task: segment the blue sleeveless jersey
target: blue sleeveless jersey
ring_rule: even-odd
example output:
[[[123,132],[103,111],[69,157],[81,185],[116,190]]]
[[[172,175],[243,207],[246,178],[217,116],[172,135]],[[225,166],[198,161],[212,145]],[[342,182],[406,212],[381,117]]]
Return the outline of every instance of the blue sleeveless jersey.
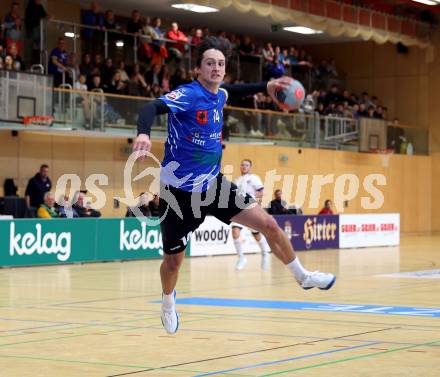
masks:
[[[169,93],[158,98],[168,106],[171,111],[168,115],[168,137],[165,144],[165,154],[161,171],[161,182],[188,192],[194,191],[199,192],[206,191],[209,187],[209,183],[219,174],[222,151],[221,135],[223,123],[223,108],[227,99],[227,93],[224,89],[220,89],[217,94],[211,93],[200,84],[197,79],[192,82],[181,86]]]

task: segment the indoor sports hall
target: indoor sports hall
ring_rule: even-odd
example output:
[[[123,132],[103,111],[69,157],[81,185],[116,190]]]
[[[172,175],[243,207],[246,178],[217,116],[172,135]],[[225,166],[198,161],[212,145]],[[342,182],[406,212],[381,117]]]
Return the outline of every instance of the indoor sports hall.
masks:
[[[0,377],[233,376],[439,376],[440,351],[440,108],[437,103],[440,84],[440,1],[302,0],[132,0],[126,1],[6,0],[0,11],[0,277]],[[254,204],[219,220],[223,201],[210,195],[213,180],[202,189],[185,187],[186,180],[197,176],[200,166],[219,167],[237,204],[242,197]],[[194,219],[171,224],[169,215],[184,209],[188,198]],[[168,167],[180,185],[169,184]],[[198,222],[205,205],[212,210]],[[174,253],[173,235],[180,248]],[[255,216],[240,216],[250,209]],[[180,165],[182,153],[190,157]]]

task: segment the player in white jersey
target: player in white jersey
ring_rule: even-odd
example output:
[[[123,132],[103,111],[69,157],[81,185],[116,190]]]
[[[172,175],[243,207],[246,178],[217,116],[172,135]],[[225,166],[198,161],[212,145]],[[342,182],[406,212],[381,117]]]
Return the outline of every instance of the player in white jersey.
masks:
[[[234,182],[237,186],[239,191],[244,194],[247,193],[257,201],[261,205],[264,190],[264,186],[260,178],[256,175],[251,173],[252,161],[248,159],[243,159],[240,166],[241,176],[237,178]],[[247,263],[247,259],[244,255],[243,250],[243,246],[240,237],[241,231],[245,226],[236,223],[232,223],[232,234],[236,250],[238,255],[238,259],[236,265],[236,270],[242,270]],[[258,243],[262,253],[262,261],[261,265],[262,269],[267,269],[269,264],[269,256],[270,248],[265,238],[256,230],[249,228],[255,239]]]

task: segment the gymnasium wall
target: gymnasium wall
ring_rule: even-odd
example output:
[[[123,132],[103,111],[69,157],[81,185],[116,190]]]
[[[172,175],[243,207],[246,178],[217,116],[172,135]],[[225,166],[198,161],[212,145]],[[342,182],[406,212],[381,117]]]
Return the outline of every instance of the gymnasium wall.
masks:
[[[354,174],[360,179],[360,193],[353,199],[349,201],[344,213],[387,212],[401,212],[402,232],[431,231],[431,156],[410,156],[393,155],[387,160],[377,155],[348,152],[255,145],[227,144],[223,159],[223,170],[228,165],[232,166],[231,177],[239,176],[239,165],[242,158],[250,158],[254,163],[254,172],[264,178],[267,172],[274,169],[277,175],[293,175],[292,196],[286,200],[292,203],[298,202],[303,191],[297,187],[299,175],[308,175],[308,183],[305,187],[305,199],[303,208],[306,214],[318,213],[319,208],[310,208],[310,193],[313,175],[317,174],[324,175],[333,174],[333,182],[343,174]],[[50,176],[54,184],[62,174],[77,174],[83,183],[83,189],[86,177],[94,173],[105,173],[109,179],[108,186],[102,187],[108,201],[102,212],[104,216],[116,217],[125,215],[125,205],[118,209],[113,208],[113,197],[124,197],[123,186],[123,171],[127,158],[124,148],[128,146],[127,139],[58,136],[20,132],[17,137],[13,137],[10,131],[0,131],[0,140],[0,182],[9,177],[13,177],[19,188],[19,195],[23,196],[28,179],[35,174],[42,163],[48,163],[50,167]],[[380,188],[384,195],[384,204],[381,209],[365,211],[361,206],[361,196],[369,197],[362,184],[364,177],[372,173],[386,175],[387,185]],[[334,183],[323,186],[318,203],[320,208],[325,199],[334,199]],[[132,183],[135,196],[145,190],[146,184],[150,182],[144,178],[138,182]],[[160,160],[163,155],[162,149],[163,141],[156,141],[153,145],[153,152]],[[136,163],[132,177],[147,167],[149,163]],[[268,188],[265,202],[270,201],[272,192]],[[272,188],[283,188],[282,183],[277,181]]]
[[[428,115],[429,107],[429,79],[430,65],[426,63],[426,51],[416,47],[410,47],[407,54],[398,53],[394,44],[388,43],[381,45],[370,42],[354,42],[307,46],[315,62],[332,57],[336,60],[336,65],[342,73],[346,73],[346,81],[348,89],[358,94],[366,91],[371,95],[376,95],[387,108],[390,120],[397,116],[402,124],[427,128],[430,124]]]

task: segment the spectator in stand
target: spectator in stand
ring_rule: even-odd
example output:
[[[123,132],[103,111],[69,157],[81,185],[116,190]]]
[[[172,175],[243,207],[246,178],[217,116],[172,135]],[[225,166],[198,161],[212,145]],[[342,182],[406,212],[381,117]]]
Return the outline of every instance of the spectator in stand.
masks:
[[[362,117],[368,117],[368,112],[366,108],[366,105],[364,103],[360,103],[359,106],[359,116]]]
[[[104,15],[103,25],[106,31],[107,30],[115,30],[119,31],[121,29],[120,25],[117,24],[116,21],[113,11],[109,9],[109,10],[106,11]],[[110,39],[110,36],[114,34],[113,33],[109,33],[108,35]]]
[[[151,40],[152,41],[159,38],[154,28],[151,24],[151,21],[149,17],[145,17],[142,21],[142,35],[143,35],[150,38]]]
[[[360,105],[358,103],[354,103],[352,107],[352,115],[353,119],[357,120],[361,117],[360,112]]]
[[[290,62],[288,50],[284,48],[280,54],[280,61],[282,62],[285,67],[290,66]]]
[[[67,73],[69,77],[69,81],[73,83],[75,83],[80,74],[80,69],[77,61],[77,57],[76,53],[69,53],[68,56],[66,66],[68,69]]]
[[[118,72],[120,73],[121,79],[124,83],[128,83],[129,79],[129,77],[125,69],[125,63],[122,59],[119,63],[118,68]]]
[[[118,70],[114,71],[112,79],[111,79],[107,88],[107,92],[114,94],[118,94],[121,95],[125,94],[127,84],[123,81],[122,81],[120,72]]]
[[[163,93],[159,85],[157,84],[153,84],[152,86],[151,93],[151,97],[155,98],[159,98]]]
[[[168,52],[165,46],[165,42],[163,41],[164,33],[161,28],[161,18],[157,17],[153,19],[153,28],[156,36],[153,40],[152,46],[153,50],[153,56],[150,64],[157,64],[161,66],[163,64],[164,60],[168,58]]]
[[[38,173],[34,174],[36,175],[30,179],[27,185],[25,192],[25,199],[28,207],[38,208],[44,201],[44,194],[52,189],[52,185],[51,181],[48,175],[49,171],[49,168],[47,164],[42,164]]]
[[[128,33],[137,34],[137,35],[142,33],[143,28],[140,11],[136,10],[133,10],[132,13],[131,18],[128,22],[126,28],[126,32]]]
[[[375,118],[375,110],[374,106],[370,106],[369,108],[368,106],[368,118]]]
[[[37,211],[37,217],[46,219],[59,218],[60,216],[55,207],[54,206],[55,202],[55,198],[53,193],[49,191],[44,194],[44,201],[39,207]]]
[[[101,72],[103,65],[103,61],[102,56],[100,53],[96,53],[98,54],[95,54],[93,62],[94,70],[98,70],[98,72],[96,72],[101,74]]]
[[[277,59],[282,63],[283,63],[282,60],[283,57],[281,55],[281,49],[279,45],[277,45],[274,50],[275,55],[275,59],[273,60]]]
[[[2,55],[0,55],[0,69],[4,69],[4,61]]]
[[[331,200],[327,199],[324,204],[324,206],[320,211],[318,214],[321,215],[333,215],[333,212],[331,208],[332,207],[332,203]]]
[[[252,42],[251,38],[249,36],[245,36],[242,43],[240,44],[239,49],[239,53],[243,60],[249,60],[253,61],[253,57],[251,56],[255,54],[255,46]]]
[[[10,55],[6,55],[4,61],[4,69],[7,70],[15,70],[14,66],[14,62],[13,58]]]
[[[26,56],[30,55],[30,60],[32,64],[36,64],[40,62],[40,24],[41,20],[49,17],[46,12],[41,0],[29,0],[28,4],[25,11],[25,22],[27,38],[28,42],[26,44],[29,48],[29,54],[25,55]]]
[[[384,119],[384,115],[383,108],[382,106],[378,105],[375,110],[374,114],[374,118],[380,119]]]
[[[82,60],[79,66],[80,71],[80,75],[81,74],[85,75],[87,79],[91,76],[94,68],[91,59],[91,55],[88,53],[84,53],[82,56]]]
[[[327,70],[328,74],[332,77],[338,77],[338,71],[337,71],[335,59],[331,58],[327,67]]]
[[[115,67],[113,66],[113,62],[112,58],[109,57],[105,59],[105,63],[102,67],[101,71],[101,75],[102,83],[105,88],[109,87],[113,78]]]
[[[342,99],[342,97],[339,92],[339,88],[338,85],[334,84],[331,87],[330,93],[329,91],[326,96],[325,101],[326,106],[327,106],[332,103],[336,103],[341,101]]]
[[[10,43],[6,50],[7,55],[9,55],[12,57],[13,61],[14,70],[18,71],[22,71],[26,68],[21,57],[18,53],[18,50],[15,43]]]
[[[77,191],[74,196],[74,200],[73,201],[74,203],[72,207],[77,213],[81,218],[84,217],[101,217],[101,215],[100,211],[95,210],[90,207],[90,204],[85,202],[85,195],[83,192]]]
[[[300,49],[299,51],[298,58],[298,64],[307,65],[311,66],[310,61],[310,57],[309,57],[304,49]]]
[[[185,51],[186,45],[187,47],[188,40],[187,36],[179,29],[177,22],[173,22],[170,29],[167,34],[167,38],[172,40],[177,43],[168,43],[168,50],[175,58],[177,62],[181,61]]]
[[[104,17],[101,12],[99,3],[96,1],[92,1],[90,4],[90,9],[83,12],[81,23],[86,26],[95,27],[102,29],[104,28]],[[101,39],[102,34],[98,31],[91,28],[82,28],[81,31],[82,36],[82,40],[85,42],[85,46],[89,47],[93,47],[95,49],[100,49]]]
[[[203,35],[205,38],[211,35],[209,28],[207,26],[203,26],[205,27],[202,27],[202,31]]]
[[[125,218],[126,217],[136,217],[136,215],[140,212],[142,216],[147,217],[151,217],[151,214],[150,209],[148,205],[148,194],[143,192],[142,192],[139,197],[139,201],[137,205],[134,207],[129,207],[127,210]],[[136,208],[140,211],[136,211],[135,209]]]
[[[230,38],[231,50],[232,53],[234,53],[238,52],[240,44],[240,40],[238,38],[235,34],[232,34]],[[206,36],[205,32],[203,35],[206,37]]]
[[[368,92],[363,92],[361,96],[361,103],[364,104],[367,109],[371,106],[374,106],[373,102],[370,100]]]
[[[7,48],[11,44],[15,44],[17,49],[17,53],[20,53],[22,49],[22,20],[19,14],[19,3],[15,1],[11,3],[11,11],[5,16],[4,21],[4,30],[6,46]]]
[[[275,53],[272,45],[269,41],[264,48],[263,47],[262,53],[264,61],[265,66],[269,65],[270,64],[274,61]]]
[[[62,195],[55,204],[56,211],[58,212],[61,218],[78,218],[79,216],[75,209],[72,208],[72,205],[69,201],[69,199],[67,195]]]
[[[153,197],[153,201],[152,199],[148,204],[150,211],[152,217],[160,217],[159,205],[160,199],[159,195],[157,194],[156,193]]]
[[[52,50],[49,61],[48,72],[54,75],[54,86],[57,87],[63,83],[63,75],[66,71],[66,67],[67,63],[68,53],[66,50],[66,42],[64,37],[58,37],[58,46]],[[68,77],[64,77],[66,83],[68,81]]]
[[[290,65],[294,65],[298,64],[298,51],[294,48],[296,47],[290,47],[288,56],[290,64]]]
[[[318,103],[318,106],[316,110],[317,111],[319,115],[325,116],[326,115],[325,112],[325,108],[323,103]]]
[[[133,66],[133,71],[127,87],[127,94],[135,96],[144,96],[144,97],[148,95],[148,86],[143,76],[140,71],[140,67],[138,63]]]
[[[145,75],[145,80],[147,84],[151,86],[155,84],[159,85],[160,87],[161,83],[161,79],[160,75],[161,71],[161,66],[157,65],[152,65],[150,69]]]
[[[85,75],[84,74],[80,74],[77,80],[74,84],[73,89],[80,91],[87,91],[86,79],[87,79]]]
[[[311,93],[307,94],[306,99],[305,97],[304,103],[302,107],[303,111],[308,114],[314,114],[317,108],[318,104],[318,100],[320,93],[319,91],[315,90]]]
[[[75,96],[77,104],[81,104],[84,112],[84,116],[86,124],[88,124],[90,119],[90,105],[89,96],[88,96],[84,94],[76,94]],[[73,89],[80,91],[87,92],[88,88],[86,84],[87,78],[84,74],[80,74],[77,80],[74,84]]]
[[[348,90],[344,90],[342,94],[342,96],[341,100],[348,103],[349,106],[351,106],[356,102],[353,102],[352,97],[349,91]]]
[[[220,38],[225,39],[229,41],[229,40],[225,31],[220,30],[219,32],[218,30],[217,37]]]
[[[151,42],[154,40],[155,33],[154,29],[150,24],[150,17],[143,17],[141,20],[142,27],[141,34],[139,41],[140,44],[139,51],[140,58],[145,62],[149,62],[152,58],[153,54],[153,47]]]
[[[190,82],[187,75],[185,68],[181,67],[180,66],[170,80],[171,91],[172,90],[179,86]]]
[[[272,215],[280,215],[287,214],[287,203],[283,200],[282,199],[282,190],[278,189],[274,191],[274,197],[275,199],[270,202],[270,206],[268,210],[268,213]]]
[[[88,85],[88,90],[91,91],[96,90],[94,91],[100,90],[104,91],[104,88],[102,84],[101,77],[99,74],[94,74],[92,77],[91,81]]]
[[[191,36],[189,43],[194,46],[197,46],[202,42],[203,38],[203,34],[202,29],[198,28],[196,28],[193,36]]]

